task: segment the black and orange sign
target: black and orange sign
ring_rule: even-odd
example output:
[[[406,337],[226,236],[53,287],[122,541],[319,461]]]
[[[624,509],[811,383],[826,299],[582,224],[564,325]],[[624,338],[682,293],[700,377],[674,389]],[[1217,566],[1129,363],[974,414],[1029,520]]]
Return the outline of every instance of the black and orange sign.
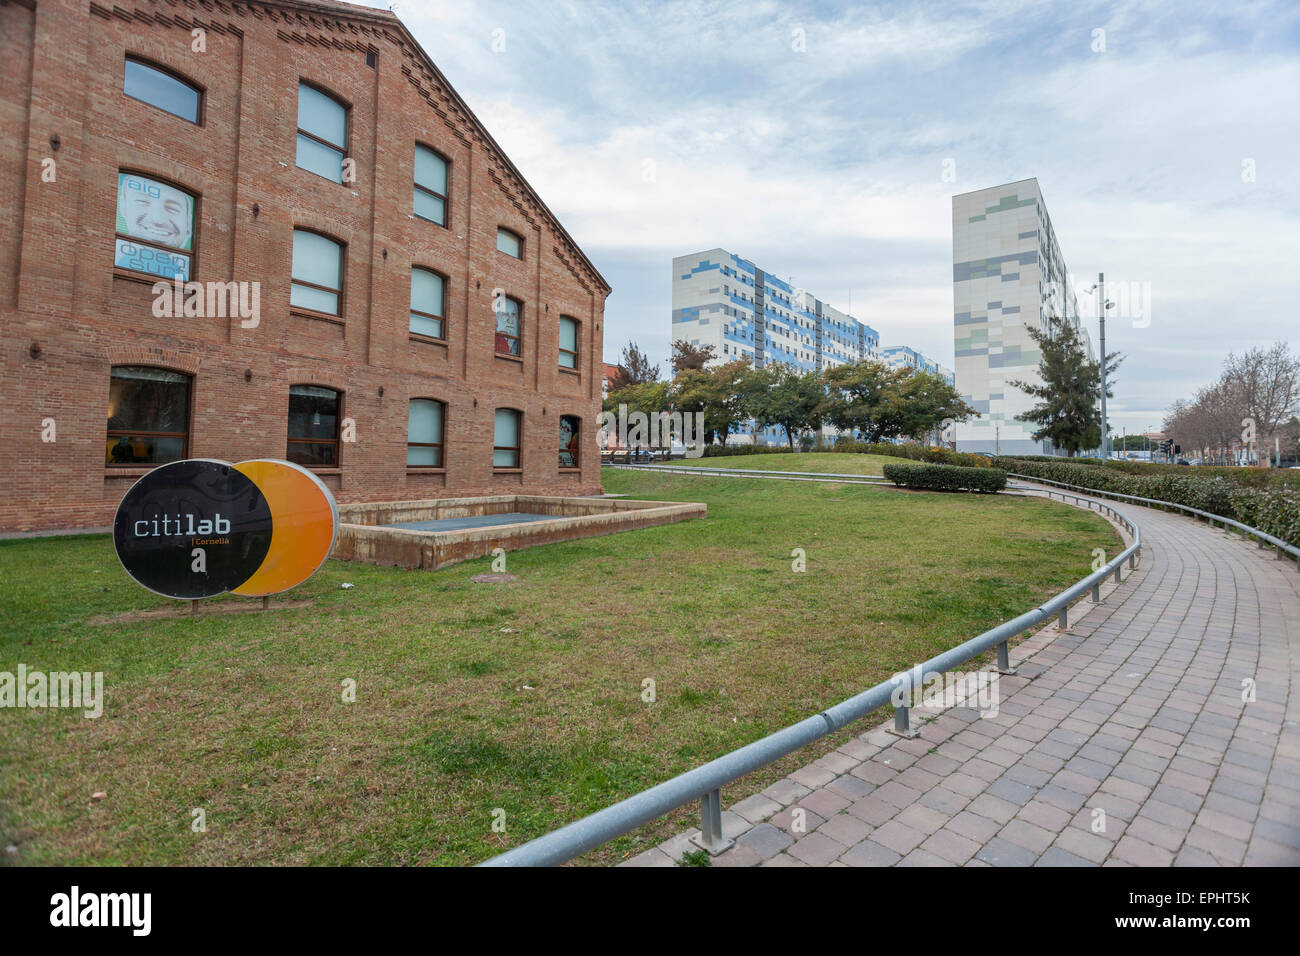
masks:
[[[114,544],[123,567],[137,583],[163,596],[194,600],[230,592],[247,596],[263,596],[289,590],[309,578],[326,560],[334,543],[338,522],[337,507],[329,489],[311,472],[288,461],[265,459],[232,464],[210,459],[190,459],[159,466],[138,480],[120,502],[114,522]]]

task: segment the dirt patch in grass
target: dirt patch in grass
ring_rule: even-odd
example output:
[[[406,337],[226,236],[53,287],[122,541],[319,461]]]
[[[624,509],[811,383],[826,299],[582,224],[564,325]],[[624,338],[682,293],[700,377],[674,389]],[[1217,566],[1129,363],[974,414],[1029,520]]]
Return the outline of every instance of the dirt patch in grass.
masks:
[[[196,610],[192,603],[175,604],[144,610],[123,612],[111,615],[98,615],[87,620],[89,626],[138,623],[154,620],[259,612],[271,613],[276,611],[297,609],[313,606],[315,602],[310,600],[274,600],[268,607],[263,607],[261,599],[251,600],[226,600],[200,604]]]

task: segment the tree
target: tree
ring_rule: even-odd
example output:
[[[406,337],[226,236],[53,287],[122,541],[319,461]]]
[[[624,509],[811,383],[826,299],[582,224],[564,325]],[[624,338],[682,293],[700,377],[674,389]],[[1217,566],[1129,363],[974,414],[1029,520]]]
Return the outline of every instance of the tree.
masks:
[[[938,430],[948,421],[964,421],[977,413],[943,377],[933,371],[905,369],[908,373],[895,383],[900,410],[899,434],[919,440],[929,433]]]
[[[728,435],[750,416],[748,406],[752,388],[749,383],[754,371],[748,359],[741,358],[724,363],[711,369],[688,369],[681,372],[674,379],[672,392],[678,408],[683,412],[702,413],[708,443],[718,442],[725,444]]]
[[[1039,426],[1032,436],[1035,441],[1047,440],[1073,457],[1081,450],[1101,445],[1100,388],[1100,362],[1089,360],[1082,339],[1074,325],[1050,314],[1046,331],[1028,326],[1026,330],[1040,351],[1039,382],[1012,381],[1008,383],[1040,401],[1020,417]],[[1123,359],[1118,352],[1105,356],[1107,379],[1107,398],[1112,397],[1113,374]]]
[[[633,385],[627,385],[611,393],[603,400],[602,411],[619,415],[620,411],[625,414],[616,427],[625,431],[620,437],[614,433],[606,433],[605,447],[616,447],[625,442],[634,448],[649,446],[652,437],[665,444],[670,440],[657,417],[672,412],[671,383],[657,381]],[[644,422],[638,422],[636,417],[638,413],[645,416]],[[612,446],[611,439],[617,439]]]
[[[618,413],[620,405],[626,406],[627,414],[641,412],[647,415],[672,411],[671,394],[671,384],[666,382],[649,382],[635,385],[627,385],[611,393],[602,401],[602,410]]]
[[[631,384],[627,379],[627,373],[625,369],[620,366],[614,365],[612,373],[607,376],[605,386],[606,394],[611,394]]]
[[[816,369],[802,372],[782,363],[774,363],[763,369],[754,370],[748,381],[749,392],[746,403],[750,414],[761,429],[775,425],[784,428],[790,450],[794,449],[794,434],[809,429],[819,429],[822,424],[822,411],[826,396],[823,376]]]
[[[873,441],[882,440],[883,436],[897,427],[897,423],[889,420],[892,412],[888,398],[903,370],[890,368],[882,363],[869,360],[834,366],[824,372],[827,389],[825,398],[820,410],[822,418],[840,429]]]
[[[1239,356],[1230,353],[1225,365],[1221,382],[1230,387],[1240,414],[1237,424],[1240,429],[1243,419],[1253,419],[1256,442],[1260,445],[1271,444],[1273,436],[1279,432],[1284,424],[1300,412],[1300,356],[1293,356],[1286,343],[1278,341],[1270,349],[1254,348]]]
[[[689,369],[703,370],[707,362],[714,360],[717,356],[715,346],[710,345],[702,346],[694,346],[682,340],[675,340],[672,344],[672,354],[671,363],[674,374]]]
[[[623,384],[628,385],[639,385],[658,381],[660,376],[660,369],[657,364],[651,365],[647,356],[637,347],[636,343],[632,340],[623,350],[619,367],[622,374]]]

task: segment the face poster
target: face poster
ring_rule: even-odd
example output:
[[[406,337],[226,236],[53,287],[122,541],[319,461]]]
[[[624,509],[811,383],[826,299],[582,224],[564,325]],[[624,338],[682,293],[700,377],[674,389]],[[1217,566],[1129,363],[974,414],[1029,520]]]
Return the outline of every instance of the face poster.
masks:
[[[578,467],[579,453],[578,445],[579,425],[579,419],[573,416],[561,415],[560,420],[560,432],[559,467],[568,468]]]
[[[117,201],[115,265],[170,279],[179,274],[183,280],[189,277],[190,256],[186,254],[192,250],[195,201],[188,193],[165,183],[130,173],[119,173]]]
[[[520,346],[520,321],[517,307],[511,300],[506,299],[501,307],[496,309],[496,333],[497,351],[513,355],[518,355]]]

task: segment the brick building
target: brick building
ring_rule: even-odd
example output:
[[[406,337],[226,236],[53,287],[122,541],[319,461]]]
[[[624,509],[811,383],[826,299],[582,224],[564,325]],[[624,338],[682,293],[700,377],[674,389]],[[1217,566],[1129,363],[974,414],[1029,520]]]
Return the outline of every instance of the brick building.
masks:
[[[0,531],[105,526],[131,483],[155,464],[182,457],[292,459],[313,467],[342,502],[508,493],[592,494],[601,491],[594,432],[601,401],[602,316],[608,285],[393,13],[324,0],[0,0],[0,219],[0,401],[0,444],[12,452],[0,473]]]

